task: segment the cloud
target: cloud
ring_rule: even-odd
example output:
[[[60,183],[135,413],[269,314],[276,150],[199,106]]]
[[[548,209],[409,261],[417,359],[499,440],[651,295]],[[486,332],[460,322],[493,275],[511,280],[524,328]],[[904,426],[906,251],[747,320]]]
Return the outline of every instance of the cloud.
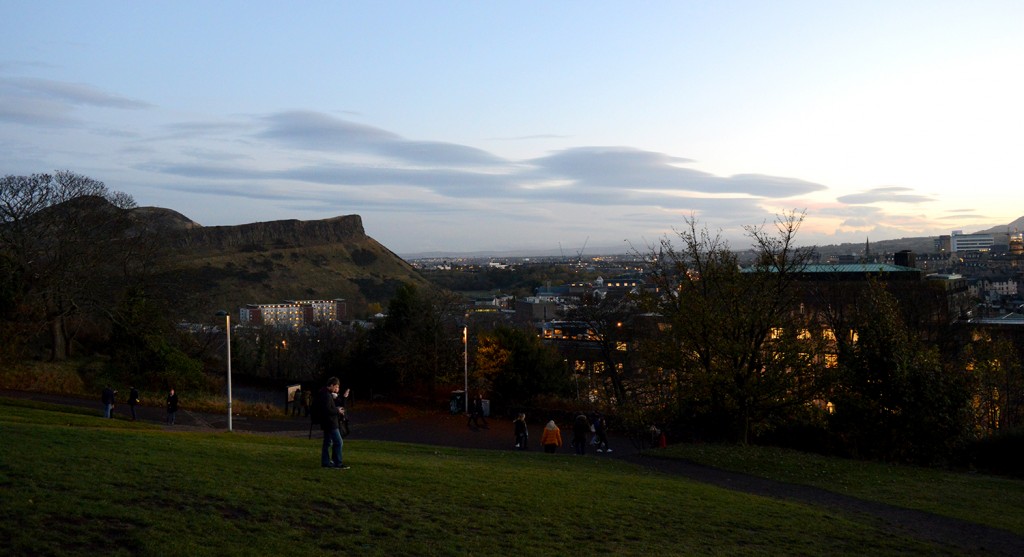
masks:
[[[860,193],[847,195],[837,198],[838,202],[850,204],[864,204],[884,202],[905,203],[922,203],[934,201],[933,197],[917,194],[905,194],[904,192],[914,191],[910,188],[902,187],[879,187]]]
[[[270,142],[274,155],[265,159],[249,154],[248,160],[260,160],[260,165],[246,164],[219,148],[200,150],[194,144],[179,152],[189,158],[148,164],[142,169],[189,179],[173,190],[266,199],[290,198],[293,206],[322,203],[333,207],[336,197],[368,206],[405,210],[416,205],[426,210],[436,206],[447,212],[457,207],[489,212],[500,203],[501,211],[536,215],[544,207],[636,208],[640,211],[660,211],[667,221],[679,221],[683,216],[714,217],[716,226],[742,224],[761,220],[765,212],[764,201],[824,190],[826,186],[796,179],[758,174],[721,177],[686,167],[693,160],[629,147],[580,147],[553,152],[547,156],[519,161],[505,159],[479,149],[444,142],[412,141],[386,130],[311,111],[278,112],[246,122],[189,122],[166,127],[172,138],[225,136],[237,140],[239,130],[255,129],[254,134],[241,136],[245,141]],[[279,194],[285,184],[310,185],[305,191],[291,187],[284,197]],[[552,212],[546,219],[562,219],[565,214]]]
[[[252,124],[243,122],[221,121],[212,121],[210,122],[185,122],[166,125],[162,128],[167,130],[167,134],[159,139],[195,139],[225,134],[236,134],[250,132],[253,128]]]
[[[530,135],[511,137],[493,137],[487,139],[498,141],[520,141],[525,140],[548,139],[566,139],[572,137],[567,135],[547,134],[536,134],[534,135]]]
[[[0,121],[36,127],[82,127],[83,121],[71,115],[75,108],[81,106],[126,109],[148,108],[148,104],[109,94],[89,86],[48,80],[21,78],[0,78]]]
[[[81,125],[80,121],[70,115],[71,110],[68,106],[48,100],[23,97],[13,97],[5,94],[0,86],[0,121],[36,127],[73,127]]]
[[[302,149],[371,155],[395,161],[432,167],[497,165],[506,164],[505,160],[483,150],[467,146],[443,142],[406,140],[391,132],[370,126],[359,124],[312,111],[291,111],[272,114],[264,119],[268,127],[257,136],[276,141],[289,146]]]
[[[48,98],[74,105],[78,105],[124,109],[144,109],[153,106],[147,103],[107,93],[88,85],[49,80],[25,78],[0,78],[0,90],[18,91],[23,95]]]
[[[739,194],[773,198],[784,198],[824,190],[825,186],[795,179],[754,174],[743,174],[730,177],[722,177],[680,166],[694,161],[688,159],[626,147],[579,147],[560,151],[546,157],[526,161],[535,167],[537,179],[562,180],[579,185],[585,185],[588,191],[598,188],[621,190],[657,190],[681,193]]]

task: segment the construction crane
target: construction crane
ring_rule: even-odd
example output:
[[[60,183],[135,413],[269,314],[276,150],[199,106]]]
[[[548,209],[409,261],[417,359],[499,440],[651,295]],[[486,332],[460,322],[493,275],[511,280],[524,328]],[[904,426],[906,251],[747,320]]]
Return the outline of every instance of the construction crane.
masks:
[[[582,256],[587,244],[589,241],[589,236],[588,236],[585,241],[583,245],[577,252],[577,264],[581,266],[582,266]]]

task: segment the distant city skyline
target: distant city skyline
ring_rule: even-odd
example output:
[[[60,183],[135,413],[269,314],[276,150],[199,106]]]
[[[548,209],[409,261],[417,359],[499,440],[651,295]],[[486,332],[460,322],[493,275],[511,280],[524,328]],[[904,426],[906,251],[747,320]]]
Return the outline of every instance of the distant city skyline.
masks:
[[[72,170],[132,195],[140,205],[170,208],[206,226],[359,214],[369,235],[397,253],[511,251],[573,254],[585,244],[596,247],[652,244],[693,216],[740,248],[745,247],[742,226],[772,225],[776,213],[807,210],[798,243],[822,245],[970,232],[1006,225],[1022,216],[1019,163],[1024,125],[1024,2],[986,0],[975,2],[582,2],[226,2],[0,1],[0,169],[5,175]]]

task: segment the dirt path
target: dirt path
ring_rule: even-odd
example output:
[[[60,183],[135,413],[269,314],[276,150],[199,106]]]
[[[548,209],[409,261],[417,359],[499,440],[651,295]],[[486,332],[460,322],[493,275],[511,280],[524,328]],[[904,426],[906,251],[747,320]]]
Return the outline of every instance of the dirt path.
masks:
[[[779,482],[681,461],[642,454],[624,438],[612,436],[610,442],[616,452],[603,454],[589,453],[591,457],[620,459],[652,472],[673,475],[735,491],[782,500],[797,502],[847,514],[856,519],[878,521],[895,534],[933,542],[962,551],[966,554],[1024,556],[1024,537],[1006,531],[914,510],[867,501],[812,487]],[[377,404],[356,406],[351,410],[352,433],[349,439],[366,439],[490,450],[513,450],[513,428],[508,420],[488,419],[488,427],[474,428],[467,425],[466,416],[412,410],[400,406]],[[310,431],[308,418],[283,416],[278,419],[233,418],[233,429],[237,432],[319,438],[319,431]],[[179,411],[176,426],[164,426],[167,430],[223,431],[227,429],[227,416]],[[25,398],[58,404],[96,408],[98,417],[102,412],[98,398],[94,401],[55,395],[0,390],[0,397]],[[165,415],[162,408],[138,408],[140,420],[163,423]],[[530,424],[529,437],[535,451],[541,432],[541,424]],[[126,419],[127,406],[119,406],[114,410],[119,419]],[[560,452],[568,454],[572,451],[564,446]]]

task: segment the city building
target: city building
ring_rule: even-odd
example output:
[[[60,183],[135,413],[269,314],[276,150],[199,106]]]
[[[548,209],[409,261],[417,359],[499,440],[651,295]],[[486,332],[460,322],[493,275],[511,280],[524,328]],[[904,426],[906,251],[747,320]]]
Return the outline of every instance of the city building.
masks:
[[[994,244],[994,238],[992,234],[964,234],[961,229],[952,232],[950,239],[950,249],[952,253],[967,252],[986,252],[991,250]]]
[[[308,325],[333,321],[342,321],[347,315],[347,307],[344,298],[333,300],[289,300],[282,303],[272,304],[248,304],[239,310],[239,323],[257,326],[280,326],[296,329]]]

